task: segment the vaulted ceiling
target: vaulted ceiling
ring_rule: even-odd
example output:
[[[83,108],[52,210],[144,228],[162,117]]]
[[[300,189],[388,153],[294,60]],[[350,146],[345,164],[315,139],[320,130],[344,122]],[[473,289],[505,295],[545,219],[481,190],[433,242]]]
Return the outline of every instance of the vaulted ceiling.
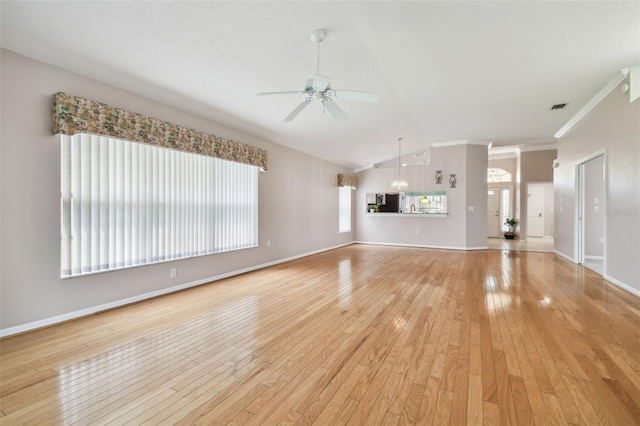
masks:
[[[554,133],[568,120],[619,70],[640,65],[640,2],[403,2],[397,1],[381,2],[191,2],[47,1],[41,2],[1,1],[1,47],[233,127],[323,159],[355,169],[389,160],[397,154],[397,137],[403,137],[404,152],[424,151],[430,144],[467,139],[494,141],[494,146],[552,143]],[[320,73],[330,77],[333,88],[376,92],[381,99],[377,103],[337,100],[350,119],[340,123],[314,102],[291,123],[281,121],[303,99],[298,95],[258,97],[260,91],[303,90],[305,81],[316,72],[316,47],[308,36],[319,27],[328,31],[320,52]],[[568,103],[565,109],[551,110],[552,104]]]

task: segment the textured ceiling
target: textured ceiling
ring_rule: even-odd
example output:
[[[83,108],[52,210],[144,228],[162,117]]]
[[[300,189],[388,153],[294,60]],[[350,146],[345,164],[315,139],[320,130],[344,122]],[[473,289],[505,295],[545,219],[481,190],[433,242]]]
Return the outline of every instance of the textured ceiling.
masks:
[[[338,2],[93,2],[0,2],[2,47],[248,132],[286,146],[355,169],[382,162],[397,155],[397,137],[403,137],[403,150],[408,153],[426,150],[430,144],[461,140],[493,140],[495,146],[553,142],[553,134],[620,69],[640,65],[640,2]],[[316,28],[325,28],[328,34],[321,46],[320,72],[332,78],[332,88],[378,92],[380,102],[337,101],[351,119],[340,123],[313,103],[292,122],[283,124],[282,119],[302,100],[298,95],[258,97],[260,91],[302,90],[306,79],[316,72],[316,50],[308,35]],[[567,102],[565,110],[550,111],[551,105]]]

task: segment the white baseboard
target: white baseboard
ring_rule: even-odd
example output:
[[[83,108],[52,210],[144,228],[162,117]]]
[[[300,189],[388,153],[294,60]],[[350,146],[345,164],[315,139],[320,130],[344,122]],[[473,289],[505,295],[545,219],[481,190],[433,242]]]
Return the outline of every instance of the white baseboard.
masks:
[[[574,259],[567,255],[559,251],[554,249],[553,252],[557,255],[566,260],[572,263],[577,263]]]
[[[463,251],[480,250],[484,250],[488,249],[488,246],[470,247],[445,246],[425,245],[411,244],[397,243],[375,242],[367,241],[356,241],[355,244],[377,245],[390,246],[401,247],[424,248],[436,249],[449,250],[459,250]]]
[[[621,288],[626,291],[638,297],[640,297],[640,290],[630,286],[612,277],[605,274],[604,276],[603,274],[603,279],[616,286]]]
[[[603,256],[592,256],[584,255],[583,257],[584,259],[595,260],[603,260]]]
[[[91,315],[104,311],[134,303],[144,300],[175,292],[249,272],[323,252],[354,244],[354,242],[347,243],[310,252],[278,260],[233,271],[170,287],[115,301],[79,310],[28,323],[15,326],[3,329],[0,329],[0,338],[22,333]]]
[[[618,280],[606,274],[603,274],[603,279],[612,284],[636,296],[640,297],[640,290],[630,286],[629,285]],[[575,260],[563,253],[558,251],[559,250],[554,250],[554,253],[559,256],[572,263],[577,264]],[[589,269],[586,265],[581,265],[586,268]],[[596,258],[595,256],[590,258]],[[602,257],[599,258],[602,259]]]

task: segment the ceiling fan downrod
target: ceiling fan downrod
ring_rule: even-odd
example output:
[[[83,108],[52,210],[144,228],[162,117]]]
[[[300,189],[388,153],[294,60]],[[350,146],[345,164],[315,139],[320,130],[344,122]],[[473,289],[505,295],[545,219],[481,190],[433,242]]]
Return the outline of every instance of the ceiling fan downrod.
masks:
[[[316,44],[317,48],[317,63],[316,74],[319,74],[320,58],[320,44],[324,39],[326,36],[326,31],[323,29],[318,29],[314,31],[313,31],[310,36],[311,40]]]

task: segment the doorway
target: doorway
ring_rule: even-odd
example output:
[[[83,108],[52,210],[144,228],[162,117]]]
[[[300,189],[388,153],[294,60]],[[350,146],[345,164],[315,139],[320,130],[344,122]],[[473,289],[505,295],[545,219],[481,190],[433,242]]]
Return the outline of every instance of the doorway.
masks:
[[[505,224],[505,222],[511,215],[512,198],[511,194],[512,192],[510,187],[500,186],[502,187],[489,187],[487,191],[487,238],[500,238],[508,228]]]
[[[527,184],[527,237],[544,237],[544,210],[545,188],[543,185],[537,184]]]
[[[604,153],[597,153],[578,164],[576,170],[578,194],[578,216],[576,237],[577,253],[576,262],[602,275],[606,272],[604,263],[605,255],[605,187],[604,183],[605,169],[605,158]]]

